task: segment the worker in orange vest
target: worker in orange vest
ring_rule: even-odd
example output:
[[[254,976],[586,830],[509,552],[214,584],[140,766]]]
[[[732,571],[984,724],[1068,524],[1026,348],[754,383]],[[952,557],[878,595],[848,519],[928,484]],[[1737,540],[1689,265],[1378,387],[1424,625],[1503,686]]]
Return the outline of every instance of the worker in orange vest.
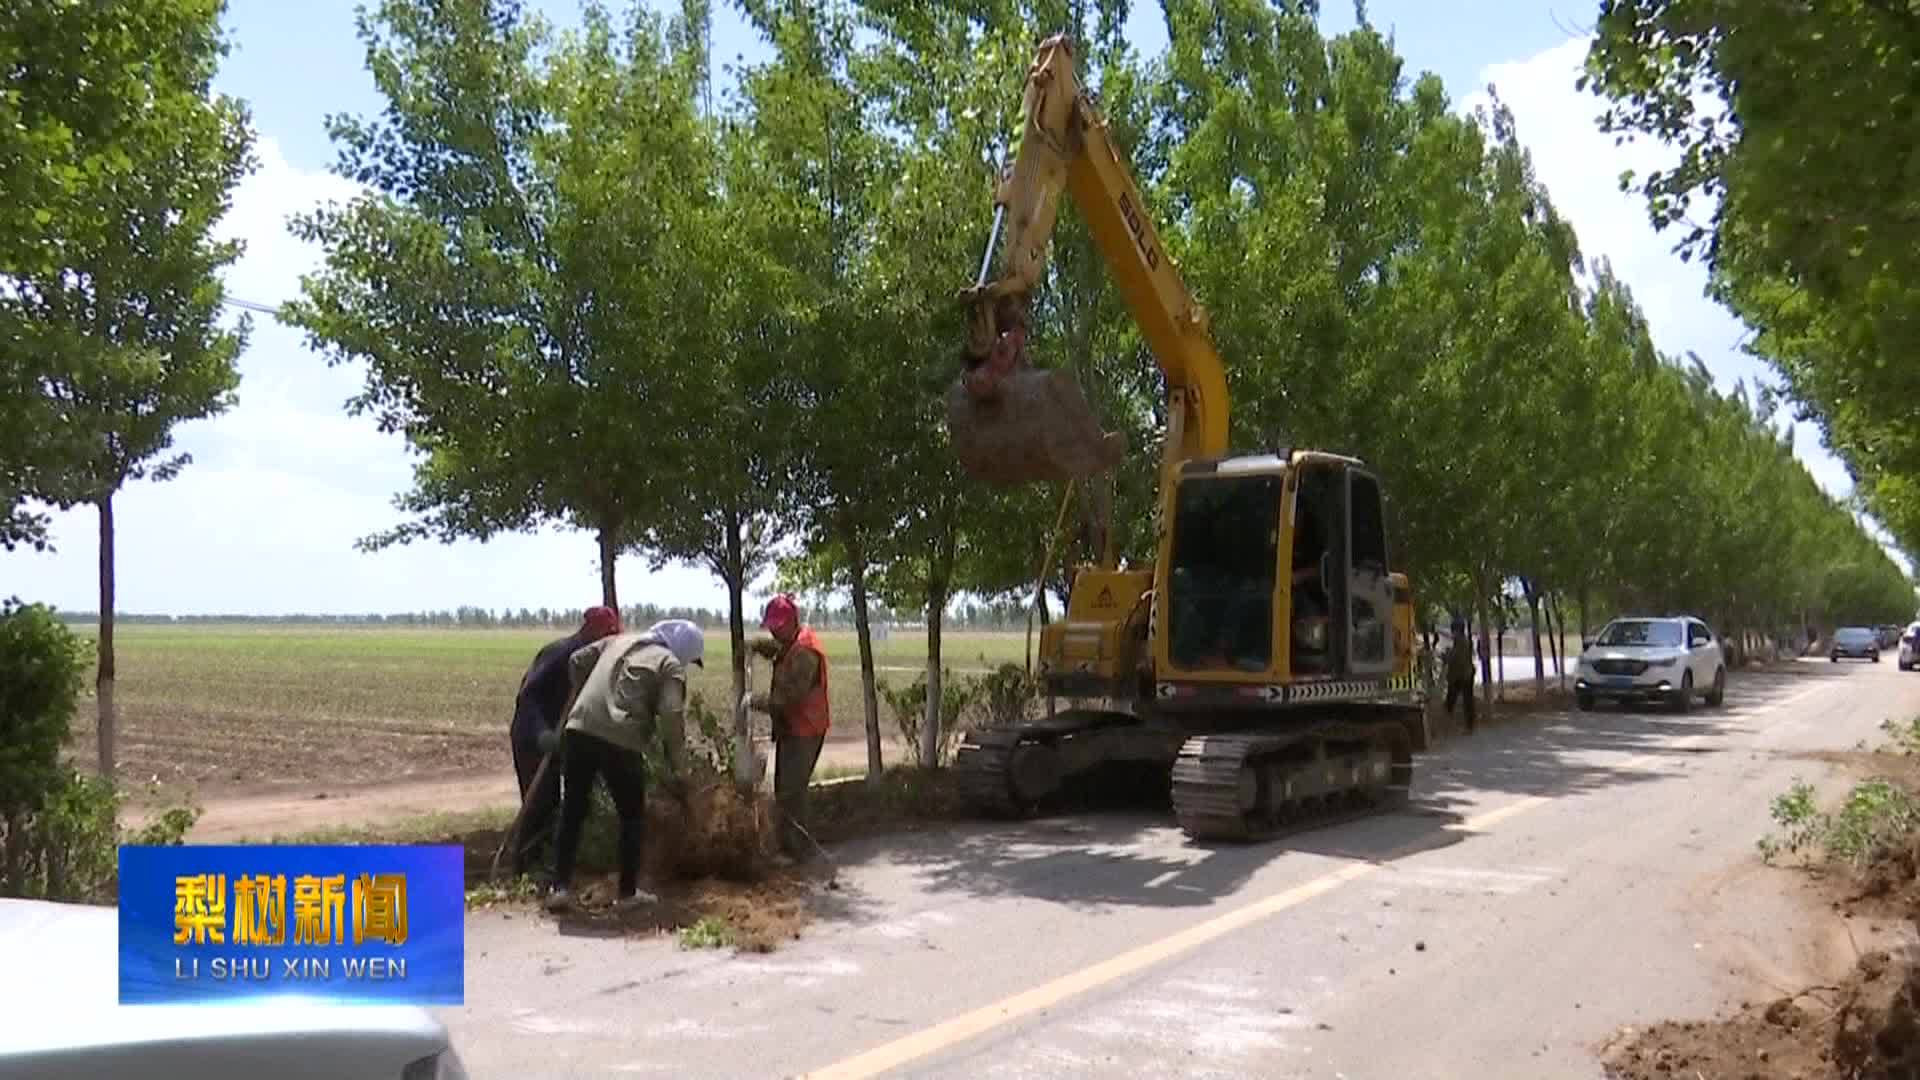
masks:
[[[780,812],[779,837],[782,852],[789,858],[804,859],[811,848],[803,834],[807,789],[830,725],[827,654],[812,628],[802,623],[795,599],[787,593],[772,597],[764,610],[762,625],[772,638],[759,638],[752,644],[755,652],[774,661],[769,692],[751,694],[749,708],[770,715],[775,752],[775,797]]]

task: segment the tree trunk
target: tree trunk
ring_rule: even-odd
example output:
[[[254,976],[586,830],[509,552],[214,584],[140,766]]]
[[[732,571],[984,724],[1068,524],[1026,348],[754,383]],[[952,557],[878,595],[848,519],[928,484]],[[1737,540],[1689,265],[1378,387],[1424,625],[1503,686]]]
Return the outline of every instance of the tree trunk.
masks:
[[[843,543],[848,556],[853,612],[861,666],[862,700],[868,752],[868,784],[879,784],[883,771],[882,736],[879,719],[875,669],[870,627],[866,576],[867,566],[863,544],[855,531],[850,528],[843,528]]]
[[[1549,597],[1549,623],[1552,630],[1552,642],[1554,650],[1555,670],[1562,690],[1564,690],[1566,673],[1564,619],[1560,594],[1556,593]]]
[[[753,783],[752,761],[753,751],[750,713],[742,703],[749,688],[746,668],[749,654],[746,644],[743,599],[745,570],[740,515],[729,510],[724,519],[726,529],[723,576],[728,592],[728,617],[732,675],[735,734],[735,781],[743,789]]]
[[[1506,610],[1502,597],[1496,597],[1493,608],[1493,620],[1498,643],[1497,669],[1498,683],[1495,689],[1497,700],[1504,701],[1504,685],[1505,636],[1509,628],[1506,616]]]
[[[602,604],[619,611],[616,585],[615,568],[618,552],[618,546],[614,528],[609,524],[602,524],[597,533],[602,594]]]
[[[115,674],[114,657],[115,567],[114,528],[111,492],[98,501],[99,527],[99,600],[97,688],[97,733],[99,774],[111,782],[115,775],[116,719],[113,695]]]
[[[1027,612],[1025,631],[1025,674],[1030,679],[1032,675],[1033,665],[1033,633],[1034,613],[1030,605]]]
[[[1530,634],[1535,666],[1535,679],[1536,701],[1544,697],[1545,683],[1545,666],[1542,651],[1542,643],[1540,631],[1540,622],[1542,615],[1540,599],[1530,579],[1522,578],[1522,585],[1530,613]]]
[[[942,625],[945,601],[940,589],[930,586],[926,608],[927,664],[927,697],[925,713],[920,733],[919,759],[923,768],[935,768],[939,765],[938,754],[943,716],[942,653]]]
[[[928,697],[926,715],[921,732],[921,764],[928,768],[938,768],[944,721],[944,706],[942,643],[945,609],[949,599],[957,550],[956,524],[951,514],[943,515],[928,567],[926,610],[928,657],[927,666]]]
[[[1580,622],[1580,638],[1584,645],[1590,627],[1589,616],[1588,596],[1589,590],[1587,585],[1583,583],[1580,588],[1578,600],[1578,614]]]
[[[1489,621],[1486,615],[1485,602],[1486,591],[1482,589],[1476,592],[1481,599],[1476,600],[1473,616],[1478,628],[1482,682],[1481,690],[1487,713],[1490,717],[1494,699],[1493,690],[1493,672],[1489,638]]]

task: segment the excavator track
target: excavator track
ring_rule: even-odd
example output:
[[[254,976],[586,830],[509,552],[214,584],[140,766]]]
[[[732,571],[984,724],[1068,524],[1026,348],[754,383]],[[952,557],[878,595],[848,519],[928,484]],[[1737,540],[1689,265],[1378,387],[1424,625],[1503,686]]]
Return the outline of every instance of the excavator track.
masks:
[[[963,799],[977,810],[995,817],[1012,818],[1023,816],[1032,804],[1015,793],[1011,775],[1013,754],[1021,739],[1022,732],[1018,727],[969,731],[955,753],[953,769]]]
[[[1150,733],[1131,715],[1093,710],[1069,710],[1048,718],[1024,723],[1015,727],[969,730],[954,757],[953,770],[963,798],[976,810],[994,817],[1013,818],[1028,816],[1042,800],[1059,791],[1070,775],[1108,761],[1166,759],[1172,756],[1179,737]]]
[[[1405,802],[1411,781],[1411,754],[1405,729],[1392,721],[1354,722],[1323,722],[1286,732],[1251,732],[1192,736],[1183,744],[1172,771],[1171,797],[1178,822],[1191,839],[1202,841],[1255,841],[1371,815]]]

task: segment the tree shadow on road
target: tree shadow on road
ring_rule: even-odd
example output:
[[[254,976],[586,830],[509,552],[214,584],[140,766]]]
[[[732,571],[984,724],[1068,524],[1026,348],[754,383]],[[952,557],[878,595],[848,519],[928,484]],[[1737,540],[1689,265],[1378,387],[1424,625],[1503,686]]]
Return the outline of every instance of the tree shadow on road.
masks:
[[[1204,907],[1238,891],[1253,875],[1290,851],[1312,851],[1326,834],[1339,833],[1352,856],[1383,861],[1453,844],[1468,835],[1458,829],[1460,814],[1417,802],[1345,822],[1313,826],[1266,841],[1244,844],[1190,842],[1174,824],[1162,797],[1126,808],[1078,805],[1073,811],[1010,824],[969,823],[915,837],[909,846],[889,837],[848,844],[836,856],[843,866],[905,873],[918,890],[981,897],[1023,897],[1088,908],[1111,906]]]
[[[981,897],[1023,897],[1074,906],[1201,907],[1233,895],[1262,869],[1300,855],[1384,863],[1464,842],[1475,835],[1467,820],[1522,797],[1569,798],[1670,778],[1700,756],[1720,753],[1714,739],[1741,730],[1752,717],[1806,686],[1800,677],[1750,673],[1737,677],[1722,708],[1699,707],[1686,714],[1604,707],[1591,712],[1542,710],[1524,724],[1504,725],[1449,742],[1417,760],[1412,797],[1403,807],[1250,844],[1201,844],[1188,841],[1173,823],[1163,796],[1127,809],[1080,805],[1072,813],[1012,824],[965,824],[912,836],[850,842],[835,855],[843,866],[902,873],[921,891]],[[1702,746],[1675,743],[1709,736]]]

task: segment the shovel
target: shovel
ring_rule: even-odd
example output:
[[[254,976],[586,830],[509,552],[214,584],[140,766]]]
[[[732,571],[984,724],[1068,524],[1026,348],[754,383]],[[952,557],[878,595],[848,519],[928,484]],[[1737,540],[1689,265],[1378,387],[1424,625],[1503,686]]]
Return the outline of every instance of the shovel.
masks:
[[[498,880],[501,875],[501,863],[506,854],[517,845],[519,836],[532,805],[531,799],[523,799],[520,810],[504,835],[492,859],[489,870],[490,879]],[[561,732],[557,730],[544,733],[540,739],[545,751],[528,789],[529,793],[538,792],[550,769],[558,767],[555,763],[559,756]]]

